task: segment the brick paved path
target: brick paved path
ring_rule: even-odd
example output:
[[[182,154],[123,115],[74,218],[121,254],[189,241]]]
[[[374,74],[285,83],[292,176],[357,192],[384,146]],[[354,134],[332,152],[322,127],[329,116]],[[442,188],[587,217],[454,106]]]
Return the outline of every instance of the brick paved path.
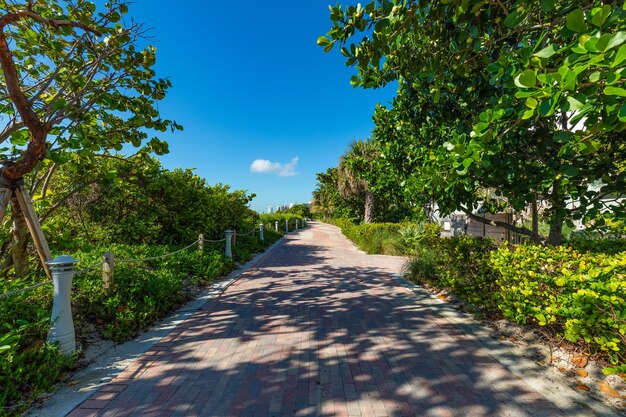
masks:
[[[336,227],[314,223],[311,228],[287,238],[250,271],[245,274],[218,299],[209,302],[107,385],[103,387],[69,415],[76,416],[264,416],[562,416],[562,412],[508,371],[485,351],[430,309],[419,305],[411,294],[390,277],[390,273],[399,271],[402,261],[392,257],[363,255],[352,248],[338,233]]]

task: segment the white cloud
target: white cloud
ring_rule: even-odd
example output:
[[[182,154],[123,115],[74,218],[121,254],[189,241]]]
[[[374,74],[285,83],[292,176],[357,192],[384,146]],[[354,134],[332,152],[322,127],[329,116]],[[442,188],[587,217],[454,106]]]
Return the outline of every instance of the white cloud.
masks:
[[[250,167],[250,171],[254,173],[274,173],[280,176],[286,177],[291,176],[295,176],[299,174],[296,170],[299,161],[299,157],[293,157],[290,162],[286,163],[273,162],[269,160],[261,159],[257,159],[252,163]]]
[[[280,171],[283,165],[279,163],[272,163],[271,161],[263,159],[257,159],[250,165],[250,171],[254,173],[268,173]]]

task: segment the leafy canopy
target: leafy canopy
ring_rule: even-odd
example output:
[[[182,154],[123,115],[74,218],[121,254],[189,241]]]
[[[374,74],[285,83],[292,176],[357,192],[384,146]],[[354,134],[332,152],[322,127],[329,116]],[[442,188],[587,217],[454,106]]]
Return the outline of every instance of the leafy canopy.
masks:
[[[129,0],[110,0],[101,9],[93,2],[78,0],[63,1],[57,0],[20,1],[0,0],[0,115],[0,153],[5,161],[4,176],[14,180],[33,170],[39,161],[46,157],[58,163],[80,160],[85,163],[97,163],[91,159],[94,154],[111,154],[121,151],[126,143],[158,154],[167,153],[167,144],[155,137],[150,137],[152,131],[179,130],[182,126],[161,117],[157,105],[171,85],[169,80],[157,77],[154,69],[156,49],[145,42],[145,28],[127,16]]]
[[[605,201],[607,196],[620,192],[626,184],[624,169],[626,152],[621,136],[626,124],[626,91],[624,84],[626,61],[626,13],[620,3],[544,0],[540,2],[451,0],[435,2],[401,1],[371,1],[365,5],[331,7],[332,29],[317,41],[327,52],[338,44],[348,66],[356,66],[358,73],[350,80],[355,87],[374,88],[399,80],[398,94],[391,108],[378,107],[375,116],[376,126],[375,135],[385,147],[385,159],[390,175],[406,183],[410,193],[437,200],[443,212],[475,208],[486,190],[493,190],[515,210],[524,209],[535,197],[548,202],[550,222],[556,226],[569,219],[595,219],[599,214],[624,215],[623,206]],[[573,199],[579,202],[574,209],[566,203]]]

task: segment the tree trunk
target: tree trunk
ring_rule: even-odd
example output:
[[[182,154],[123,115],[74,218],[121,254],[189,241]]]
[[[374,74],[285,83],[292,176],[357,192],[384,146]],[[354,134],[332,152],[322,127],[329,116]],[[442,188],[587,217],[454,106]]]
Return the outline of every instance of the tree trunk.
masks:
[[[536,193],[534,194],[532,205],[532,229],[533,233],[538,234],[539,234],[539,230],[538,211],[538,206],[537,197]]]
[[[11,251],[16,277],[22,277],[28,274],[29,270],[29,260],[27,250],[29,233],[25,218],[18,201],[14,195],[11,200],[12,208],[12,215],[13,225],[12,230],[13,242]]]
[[[551,205],[550,227],[548,239],[547,243],[550,245],[557,246],[562,244],[562,232],[564,220],[564,214],[565,204],[558,190],[558,182],[555,182],[553,186],[553,191],[551,197],[552,207]]]
[[[563,220],[559,221],[557,220],[550,223],[550,229],[547,243],[554,246],[562,245],[562,236]]]
[[[364,223],[372,223],[373,221],[375,205],[375,197],[373,193],[369,191],[366,191],[365,196],[364,219]]]

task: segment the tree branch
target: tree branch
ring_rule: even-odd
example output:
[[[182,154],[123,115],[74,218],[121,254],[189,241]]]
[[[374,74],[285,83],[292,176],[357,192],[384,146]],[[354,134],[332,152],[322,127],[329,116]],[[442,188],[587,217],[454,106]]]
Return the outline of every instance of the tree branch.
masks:
[[[56,19],[47,19],[29,10],[21,10],[0,17],[0,30],[4,30],[4,27],[15,22],[28,17],[34,20],[54,28],[65,27],[70,27],[79,28],[97,35],[100,36],[101,32],[87,25],[78,22]]]

